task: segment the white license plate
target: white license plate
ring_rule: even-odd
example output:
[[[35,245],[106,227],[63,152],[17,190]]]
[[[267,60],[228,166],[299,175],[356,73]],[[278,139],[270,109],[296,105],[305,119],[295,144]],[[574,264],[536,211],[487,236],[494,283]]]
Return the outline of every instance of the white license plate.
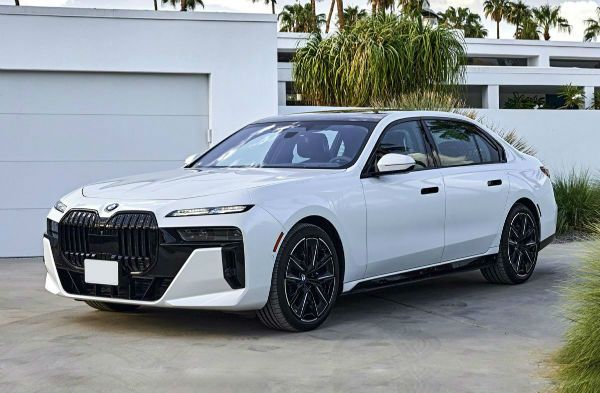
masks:
[[[118,262],[114,261],[85,259],[84,264],[85,282],[92,284],[110,285],[117,286],[119,273],[118,266]]]

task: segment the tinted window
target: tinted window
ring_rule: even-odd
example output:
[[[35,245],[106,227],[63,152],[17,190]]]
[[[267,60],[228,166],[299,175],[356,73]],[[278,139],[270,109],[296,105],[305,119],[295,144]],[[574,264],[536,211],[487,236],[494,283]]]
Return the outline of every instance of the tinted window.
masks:
[[[265,123],[251,125],[239,131],[209,151],[197,161],[194,167],[287,167],[310,168],[339,168],[347,166],[356,160],[376,123],[368,122],[336,122],[314,121]]]
[[[428,120],[427,124],[430,130],[437,148],[442,166],[446,167],[450,166],[465,165],[484,163],[500,162],[500,155],[497,149],[476,131],[475,127],[469,125],[464,123],[442,120]]]
[[[488,66],[519,66],[524,67],[528,65],[527,58],[513,58],[491,57],[487,57],[469,56],[467,59],[467,65]]]
[[[419,122],[415,121],[411,121],[393,125],[384,132],[376,152],[376,161],[380,159],[383,155],[390,153],[396,153],[411,156],[416,162],[415,170],[424,169],[433,165],[427,151],[422,129]]]
[[[501,162],[501,158],[498,149],[487,140],[478,133],[473,134],[473,138],[474,137],[480,152],[482,163],[494,163]]]

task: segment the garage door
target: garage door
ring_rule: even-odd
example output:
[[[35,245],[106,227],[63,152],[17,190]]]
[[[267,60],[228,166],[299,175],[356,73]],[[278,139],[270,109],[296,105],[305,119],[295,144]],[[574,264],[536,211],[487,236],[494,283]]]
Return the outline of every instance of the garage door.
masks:
[[[57,198],[83,184],[107,178],[179,167],[186,156],[207,149],[208,111],[208,77],[204,75],[110,73],[36,72],[0,71],[0,124],[2,140],[0,144],[0,213],[0,256],[26,256],[41,255],[40,239],[44,229],[44,217]]]

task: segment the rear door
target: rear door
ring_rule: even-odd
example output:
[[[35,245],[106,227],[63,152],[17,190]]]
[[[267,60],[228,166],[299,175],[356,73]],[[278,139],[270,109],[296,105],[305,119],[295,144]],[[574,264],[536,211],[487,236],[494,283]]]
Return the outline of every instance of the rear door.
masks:
[[[392,123],[384,132],[377,145],[362,180],[367,210],[367,237],[368,263],[366,276],[371,277],[441,262],[444,241],[444,185],[442,177],[433,161],[431,146],[426,137],[420,120]],[[386,153],[397,153],[412,156],[418,164],[411,172],[378,174],[373,175],[376,161]]]
[[[509,191],[508,178],[504,162],[504,153],[500,145],[481,130],[469,123],[450,119],[427,119],[425,123],[432,138],[441,167],[440,171],[444,182],[446,193],[445,212],[445,245],[441,261],[447,261],[482,254],[497,245],[498,236],[505,218],[504,213]]]

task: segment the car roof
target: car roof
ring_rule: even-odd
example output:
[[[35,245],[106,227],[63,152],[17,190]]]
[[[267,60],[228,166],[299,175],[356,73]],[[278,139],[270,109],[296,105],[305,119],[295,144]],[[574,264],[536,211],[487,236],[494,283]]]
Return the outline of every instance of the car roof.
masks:
[[[269,117],[256,121],[255,123],[283,122],[308,121],[363,121],[378,122],[388,115],[384,112],[368,111],[323,111],[321,112],[313,112],[282,115]]]
[[[254,122],[254,124],[278,122],[315,121],[349,121],[378,122],[387,117],[392,116],[396,119],[415,117],[443,117],[470,120],[464,116],[452,112],[434,111],[376,111],[354,110],[337,110],[335,111],[325,111],[291,114],[268,117]]]

